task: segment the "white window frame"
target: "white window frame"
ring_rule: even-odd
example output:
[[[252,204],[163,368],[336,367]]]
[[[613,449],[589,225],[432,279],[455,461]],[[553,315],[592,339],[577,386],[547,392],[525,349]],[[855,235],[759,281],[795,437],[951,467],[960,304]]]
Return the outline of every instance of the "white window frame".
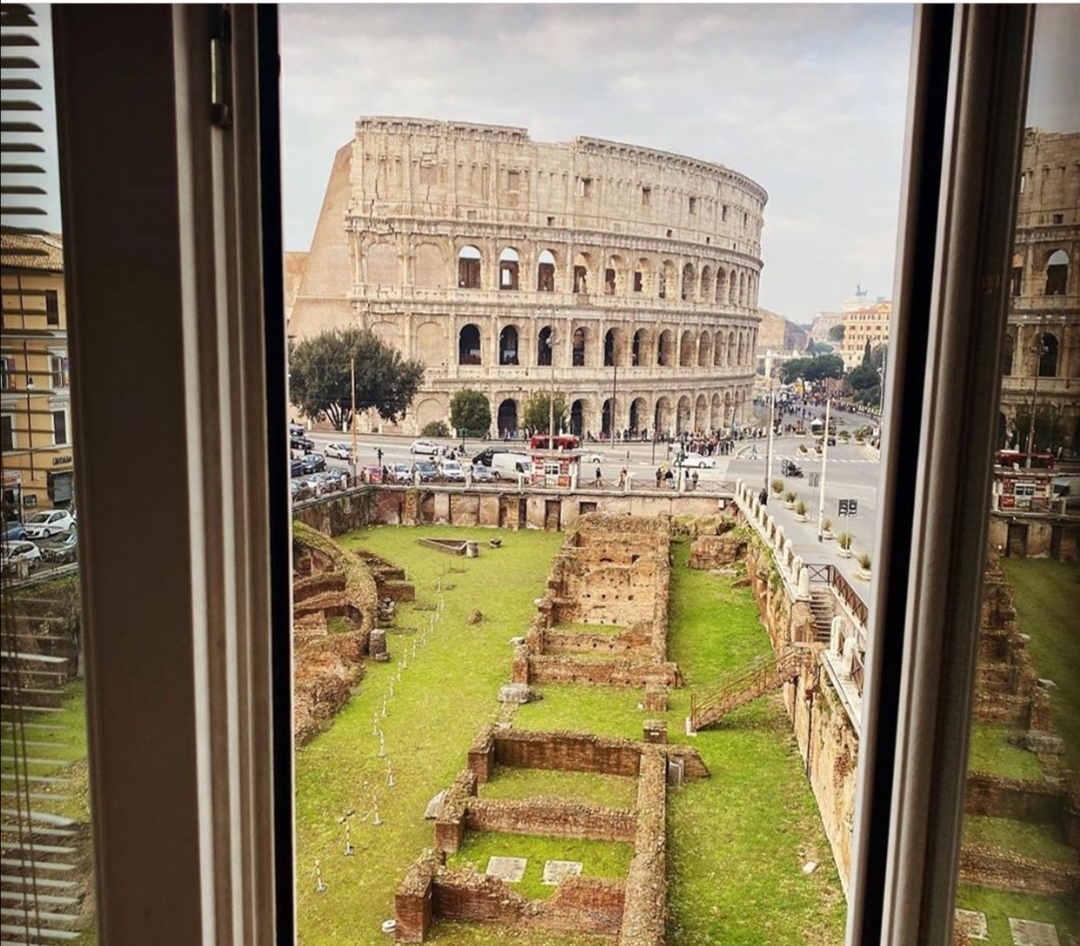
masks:
[[[100,937],[103,942],[198,946],[293,942],[290,677],[273,658],[271,638],[287,651],[289,524],[281,254],[275,156],[260,152],[259,123],[276,128],[276,87],[260,82],[260,38],[277,54],[274,11],[236,6],[223,79],[231,93],[229,129],[210,125],[210,40],[207,7],[53,7],[61,134],[65,240],[70,257],[67,297],[79,318],[70,328],[76,449]],[[896,299],[897,326],[886,403],[884,515],[871,594],[880,632],[868,652],[864,732],[897,732],[895,746],[868,738],[861,749],[848,941],[907,946],[948,942],[954,900],[978,605],[1006,300],[981,289],[1009,265],[1013,207],[1000,194],[1015,194],[1032,7],[918,8]],[[114,485],[134,427],[155,457],[155,475]],[[150,556],[129,534],[130,521],[148,521],[169,538]],[[157,299],[153,320],[145,318],[144,298]],[[118,340],[139,357],[115,358]],[[897,684],[897,705],[888,706],[888,681]]]

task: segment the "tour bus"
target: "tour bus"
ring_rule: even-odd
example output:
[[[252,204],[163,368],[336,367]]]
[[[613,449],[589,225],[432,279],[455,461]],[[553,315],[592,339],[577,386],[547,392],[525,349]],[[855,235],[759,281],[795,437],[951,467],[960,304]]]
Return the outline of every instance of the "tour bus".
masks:
[[[557,434],[553,437],[546,433],[532,435],[530,442],[530,449],[542,449],[568,450],[577,449],[580,445],[580,437],[568,434]]]
[[[1048,470],[1054,470],[1054,456],[1049,453],[1027,453],[1016,450],[1003,449],[996,452],[995,457],[995,465],[1016,468],[1026,468]],[[1030,457],[1030,467],[1028,462]]]

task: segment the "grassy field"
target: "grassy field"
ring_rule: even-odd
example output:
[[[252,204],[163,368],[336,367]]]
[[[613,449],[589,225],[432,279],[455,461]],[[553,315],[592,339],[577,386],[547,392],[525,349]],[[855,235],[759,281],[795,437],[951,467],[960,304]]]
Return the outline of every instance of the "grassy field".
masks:
[[[969,767],[971,771],[1018,779],[1041,779],[1045,773],[1035,754],[1027,750],[1009,744],[1008,739],[1020,732],[1007,727],[980,722],[975,722],[972,729],[969,757]]]
[[[478,794],[481,798],[517,800],[542,796],[630,810],[636,804],[637,780],[633,778],[590,773],[549,771],[534,769],[521,769],[496,766],[492,779],[479,787]]]
[[[1076,851],[1061,841],[1054,830],[1047,825],[1023,822],[1007,818],[967,815],[964,822],[965,843],[998,847],[1021,856],[1075,864],[1077,860]]]
[[[1080,640],[1077,635],[1077,616],[1080,612],[1080,571],[1075,563],[1029,559],[1002,559],[1002,568],[1014,590],[1019,631],[1031,636],[1029,649],[1039,675],[1054,680],[1058,687],[1052,692],[1051,703],[1056,728],[1065,741],[1070,767],[1080,776]]]
[[[973,941],[988,946],[1015,946],[1007,920],[1011,917],[1055,924],[1063,944],[1067,942],[1063,934],[1076,936],[1080,930],[1077,924],[1076,906],[1060,899],[1030,894],[1017,894],[987,889],[960,886],[957,896],[957,908],[980,911],[987,915],[988,937],[987,941]]]

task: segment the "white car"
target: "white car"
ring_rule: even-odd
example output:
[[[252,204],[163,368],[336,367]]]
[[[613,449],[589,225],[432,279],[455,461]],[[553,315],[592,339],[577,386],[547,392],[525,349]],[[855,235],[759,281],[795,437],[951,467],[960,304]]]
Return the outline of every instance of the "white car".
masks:
[[[417,455],[424,455],[435,456],[439,454],[440,450],[439,446],[433,442],[429,440],[420,439],[413,442],[410,448],[411,453]]]
[[[460,462],[453,460],[444,460],[440,465],[440,472],[442,477],[447,480],[453,482],[464,482],[465,478],[465,474]]]
[[[351,444],[338,442],[328,444],[323,452],[325,456],[335,458],[346,460],[351,460],[352,456]]]
[[[589,451],[584,453],[580,457],[580,462],[585,463],[594,463],[599,464],[605,462],[605,454],[597,451]]]
[[[26,562],[31,569],[41,564],[42,554],[40,549],[33,542],[22,540],[4,543],[0,555],[0,565],[4,572],[13,571],[19,562]]]
[[[43,510],[32,515],[24,521],[27,538],[34,539],[48,538],[54,535],[71,530],[75,525],[75,520],[67,510]]]
[[[716,468],[716,462],[714,458],[705,456],[697,453],[690,452],[684,455],[681,460],[677,465],[687,468],[712,469]]]

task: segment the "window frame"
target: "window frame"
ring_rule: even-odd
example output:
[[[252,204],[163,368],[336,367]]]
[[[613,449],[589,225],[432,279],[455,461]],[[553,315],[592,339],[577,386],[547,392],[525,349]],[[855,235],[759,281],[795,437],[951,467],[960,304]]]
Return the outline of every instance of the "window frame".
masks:
[[[294,942],[290,634],[290,554],[281,225],[276,9],[234,6],[225,72],[231,127],[210,125],[210,22],[205,7],[57,7],[54,16],[68,302],[86,320],[72,320],[73,430],[76,445],[99,920],[102,941],[231,946]],[[867,656],[866,744],[861,750],[848,942],[943,943],[951,929],[974,659],[974,640],[996,423],[1013,208],[1033,7],[940,7],[917,9],[895,300],[896,340],[885,405],[883,514],[872,593],[876,633]],[[153,483],[137,479],[115,496],[115,465],[133,422],[159,461]],[[118,523],[151,517],[175,539],[150,558]],[[988,461],[973,474],[950,459],[958,454]],[[114,358],[118,336],[138,357]],[[154,321],[145,319],[144,298],[159,299]],[[929,514],[939,527],[925,537],[917,527]]]

